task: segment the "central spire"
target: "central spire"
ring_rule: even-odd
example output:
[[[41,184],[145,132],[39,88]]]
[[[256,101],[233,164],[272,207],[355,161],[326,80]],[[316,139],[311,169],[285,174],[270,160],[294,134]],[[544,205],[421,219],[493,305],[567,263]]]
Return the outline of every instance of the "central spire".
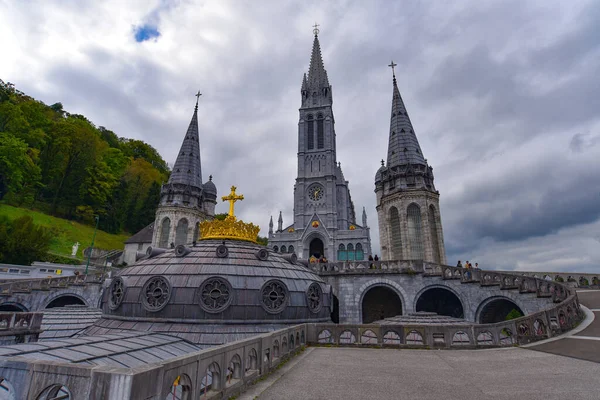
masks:
[[[318,34],[319,33],[318,24],[313,27],[314,38],[308,74],[304,75],[301,88],[302,98],[302,107],[321,106],[332,104],[331,87],[329,83],[327,72],[324,67]]]

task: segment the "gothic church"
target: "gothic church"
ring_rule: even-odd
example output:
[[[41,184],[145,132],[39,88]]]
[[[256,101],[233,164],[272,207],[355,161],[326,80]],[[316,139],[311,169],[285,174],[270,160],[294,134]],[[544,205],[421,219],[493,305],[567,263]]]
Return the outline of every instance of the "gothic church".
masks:
[[[336,135],[334,127],[335,121],[332,108],[333,100],[332,89],[323,63],[317,29],[315,33],[308,75],[304,74],[301,89],[301,106],[299,110],[298,139],[298,171],[294,191],[294,220],[292,224],[284,226],[280,212],[277,231],[273,230],[272,216],[269,227],[268,245],[274,252],[289,253],[296,253],[300,259],[308,259],[312,256],[319,258],[323,256],[330,261],[365,260],[371,253],[370,232],[367,222],[366,212],[363,207],[362,225],[357,224],[355,211],[348,185],[336,156]]]

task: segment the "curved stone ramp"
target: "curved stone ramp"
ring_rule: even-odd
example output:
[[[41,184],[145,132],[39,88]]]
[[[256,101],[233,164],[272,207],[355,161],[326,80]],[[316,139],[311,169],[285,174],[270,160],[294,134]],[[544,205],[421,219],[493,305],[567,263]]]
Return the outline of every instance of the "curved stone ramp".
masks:
[[[451,399],[479,400],[483,399],[504,400],[524,399],[555,400],[590,400],[598,398],[597,378],[600,374],[600,364],[519,348],[509,348],[490,350],[466,350],[446,351],[319,347],[308,354],[291,369],[277,379],[256,398],[260,400],[351,399],[385,399],[428,400]],[[253,399],[242,394],[239,399]]]
[[[583,323],[589,322],[588,318],[594,318],[589,325],[582,330],[572,334],[561,337],[557,340],[550,340],[528,346],[529,349],[569,357],[600,363],[600,290],[589,290],[585,291],[577,291],[579,302],[589,310],[588,315]]]

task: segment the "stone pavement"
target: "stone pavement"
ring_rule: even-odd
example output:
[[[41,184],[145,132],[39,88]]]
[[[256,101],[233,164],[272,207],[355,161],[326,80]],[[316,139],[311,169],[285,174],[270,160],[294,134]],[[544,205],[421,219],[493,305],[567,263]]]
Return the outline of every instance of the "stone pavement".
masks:
[[[387,399],[426,400],[451,399],[478,400],[482,399],[505,400],[520,398],[547,400],[586,400],[596,400],[600,398],[600,390],[597,382],[600,375],[600,291],[590,292],[578,292],[580,302],[594,312],[595,318],[586,328],[572,336],[524,348],[510,348],[483,350],[406,350],[355,348],[315,348],[281,373],[269,378],[258,392],[260,400],[299,399]]]
[[[451,399],[477,400],[484,399],[513,400],[517,398],[552,400],[599,399],[597,379],[600,375],[600,364],[519,348],[512,348],[492,350],[407,350],[352,348],[315,348],[311,353],[275,382],[259,396],[259,400],[302,399],[387,399],[428,400]]]

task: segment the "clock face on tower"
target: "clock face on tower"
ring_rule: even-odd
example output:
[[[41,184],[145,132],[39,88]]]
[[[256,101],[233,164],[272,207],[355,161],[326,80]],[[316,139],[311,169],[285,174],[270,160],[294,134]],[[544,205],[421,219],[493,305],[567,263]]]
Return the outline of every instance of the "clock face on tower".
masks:
[[[314,184],[309,187],[308,192],[308,196],[310,200],[314,201],[318,201],[322,199],[324,195],[324,190],[322,186],[318,184]]]

